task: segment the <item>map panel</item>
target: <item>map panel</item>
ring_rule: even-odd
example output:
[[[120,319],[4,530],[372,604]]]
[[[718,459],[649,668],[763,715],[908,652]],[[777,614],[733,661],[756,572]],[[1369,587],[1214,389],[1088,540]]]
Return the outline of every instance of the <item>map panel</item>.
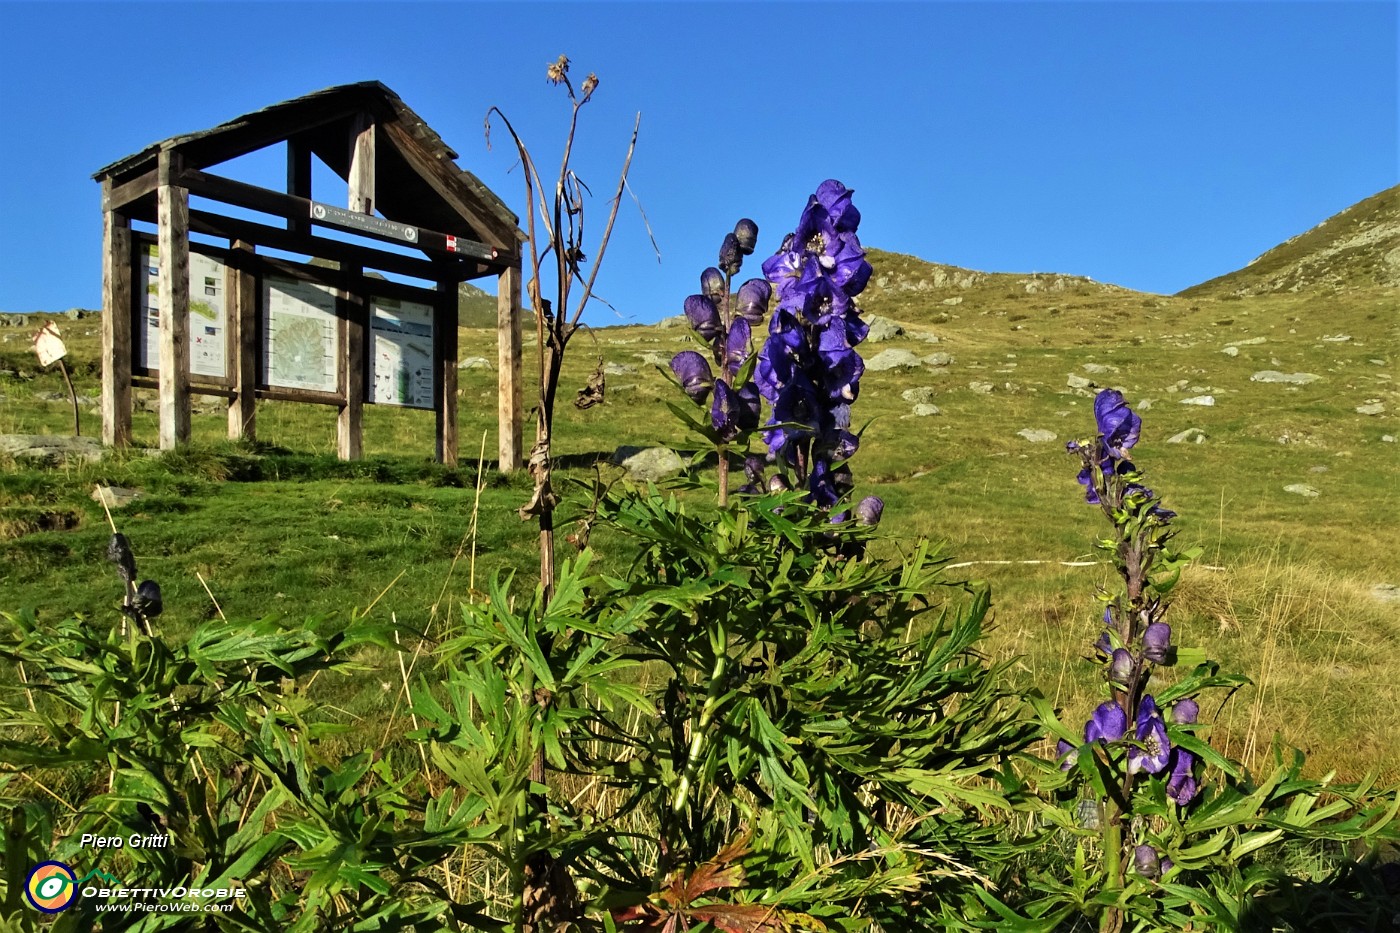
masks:
[[[263,347],[264,372],[269,386],[335,393],[338,389],[339,328],[336,313],[336,296],[333,287],[283,276],[265,275],[263,282],[263,309],[265,341]]]
[[[224,264],[218,258],[191,251],[189,259],[189,316],[187,324],[187,340],[189,347],[189,370],[190,374],[224,378],[227,374],[226,338],[227,334],[226,281]],[[149,370],[159,370],[159,253],[156,244],[147,244],[143,250],[137,274],[142,323],[137,332],[136,364]]]
[[[371,320],[372,346],[370,362],[370,403],[430,409],[434,408],[433,327],[433,307],[427,303],[373,296]]]

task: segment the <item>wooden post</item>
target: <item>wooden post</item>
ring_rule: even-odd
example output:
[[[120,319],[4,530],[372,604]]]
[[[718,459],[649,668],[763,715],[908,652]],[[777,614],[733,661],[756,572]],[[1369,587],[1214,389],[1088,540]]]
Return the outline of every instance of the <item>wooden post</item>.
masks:
[[[234,393],[228,404],[228,436],[230,440],[256,440],[256,368],[258,355],[256,278],[253,273],[254,249],[250,242],[235,239],[231,244],[227,274],[230,281],[226,293],[229,299],[226,309],[228,353],[228,369]]]
[[[160,328],[159,333],[159,388],[160,448],[167,451],[190,440],[190,414],[187,330],[188,324],[189,280],[189,214],[187,189],[168,183],[172,175],[169,155],[163,151],[160,156],[161,182],[157,190],[158,221]]]
[[[342,369],[344,376],[345,395],[337,423],[337,446],[340,460],[358,460],[363,456],[362,420],[365,391],[365,345],[368,310],[361,266],[342,263],[344,290],[340,298],[342,313],[341,323]],[[372,212],[375,195],[375,141],[374,124],[367,115],[361,114],[352,122],[349,141],[350,156],[348,208],[365,214]]]
[[[286,141],[287,167],[287,193],[293,196],[310,199],[312,195],[312,171],[311,150],[299,139],[294,137]],[[310,217],[287,218],[287,228],[289,232],[303,236],[311,234]]]
[[[521,267],[511,265],[498,276],[498,468],[504,473],[522,468],[522,390],[521,297]]]
[[[454,469],[458,463],[458,287],[455,279],[443,278],[437,284],[437,294],[435,304],[435,324],[434,355],[439,395],[436,406],[437,424],[437,460]]]
[[[360,460],[363,455],[363,436],[362,423],[365,392],[365,345],[367,318],[369,309],[365,299],[365,289],[361,266],[342,264],[342,287],[337,302],[340,312],[340,341],[342,350],[340,364],[344,395],[337,422],[337,449],[340,460]]]
[[[130,446],[132,413],[131,394],[133,299],[131,273],[132,265],[130,223],[127,216],[108,208],[104,212],[103,261],[102,379],[101,388],[102,437],[104,444],[114,447]],[[111,192],[111,179],[103,182],[104,196]]]
[[[349,210],[372,214],[375,198],[375,127],[367,115],[362,114],[351,124],[351,155],[349,177]]]

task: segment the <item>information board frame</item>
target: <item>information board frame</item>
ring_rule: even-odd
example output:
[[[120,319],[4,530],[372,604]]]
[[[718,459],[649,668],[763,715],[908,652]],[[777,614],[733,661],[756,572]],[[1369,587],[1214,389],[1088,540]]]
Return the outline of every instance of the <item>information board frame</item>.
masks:
[[[158,246],[158,239],[154,234],[132,230],[131,269],[131,372],[133,376],[159,379],[159,365],[149,365],[152,356],[158,356],[148,342],[158,331],[149,322],[146,300],[150,280],[154,274],[150,267],[150,250]],[[234,312],[230,299],[234,292],[234,280],[239,272],[234,267],[230,249],[191,240],[189,247],[192,267],[194,256],[199,255],[213,260],[222,270],[221,301],[223,314],[216,320],[222,345],[223,376],[200,372],[193,364],[196,342],[191,338],[188,351],[192,357],[185,362],[192,389],[207,386],[226,388],[235,384],[232,371],[235,359],[231,338],[234,332],[230,322]],[[186,333],[193,333],[196,312],[191,310]],[[195,274],[191,270],[190,287],[194,289]]]
[[[253,268],[256,300],[254,317],[256,332],[255,388],[260,397],[295,397],[300,400],[337,406],[345,404],[347,391],[345,356],[347,322],[352,304],[343,270],[302,263],[258,254]],[[335,368],[335,389],[319,389],[273,383],[269,370],[269,356],[272,352],[269,299],[269,280],[288,280],[330,290],[334,311],[331,353]]]
[[[440,403],[442,384],[440,342],[443,335],[439,333],[439,293],[435,290],[382,279],[364,277],[362,281],[367,320],[365,356],[365,403],[433,412]],[[428,333],[422,336],[428,343],[426,358],[421,361],[426,367],[429,378],[427,386],[418,383],[418,392],[427,396],[420,404],[391,401],[378,397],[378,382],[381,345],[380,341],[392,339],[389,328],[376,327],[376,320],[382,320],[379,313],[381,302],[409,303],[418,306],[427,321]]]

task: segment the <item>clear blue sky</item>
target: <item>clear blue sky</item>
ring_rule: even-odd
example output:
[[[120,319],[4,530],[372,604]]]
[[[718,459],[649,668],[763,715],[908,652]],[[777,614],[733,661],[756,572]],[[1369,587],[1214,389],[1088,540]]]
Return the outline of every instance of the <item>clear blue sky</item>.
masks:
[[[460,161],[523,213],[523,189],[508,147],[487,151],[480,126],[488,106],[500,105],[546,164],[554,163],[566,109],[564,95],[544,81],[544,65],[562,52],[574,59],[576,79],[596,70],[602,85],[586,111],[576,167],[600,196],[594,217],[602,217],[636,110],[644,115],[632,178],[663,253],[658,266],[635,209],[625,204],[598,290],[636,322],[677,313],[734,221],[748,214],[760,225],[759,254],[772,252],[818,182],[833,176],[855,189],[865,244],[988,271],[1060,271],[1154,292],[1171,292],[1238,267],[1274,244],[1399,181],[1396,3],[684,3],[133,3],[0,3],[0,311],[100,306],[100,195],[91,172],[160,138],[211,127],[236,115],[334,84],[373,79],[389,85],[461,154]],[[617,320],[604,308],[589,318],[599,325]]]

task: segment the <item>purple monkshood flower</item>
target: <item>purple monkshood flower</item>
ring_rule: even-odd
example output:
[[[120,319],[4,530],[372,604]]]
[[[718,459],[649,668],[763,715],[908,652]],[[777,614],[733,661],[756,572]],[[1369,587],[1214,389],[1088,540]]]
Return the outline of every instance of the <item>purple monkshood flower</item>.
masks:
[[[724,346],[724,369],[731,381],[736,375],[749,355],[749,348],[751,336],[751,329],[747,320],[742,317],[736,317],[731,324]]]
[[[1079,751],[1078,747],[1065,740],[1061,739],[1057,741],[1057,756],[1060,760],[1060,770],[1068,770],[1077,763]]]
[[[752,382],[735,391],[727,382],[720,380],[714,384],[715,393],[711,406],[711,422],[714,429],[724,442],[734,441],[741,433],[754,430],[758,425],[760,405],[760,398]]]
[[[1171,629],[1169,624],[1159,622],[1150,624],[1143,635],[1143,656],[1154,664],[1162,664],[1166,662],[1170,646]]]
[[[878,525],[881,519],[884,507],[884,502],[880,497],[871,495],[864,498],[857,504],[854,511],[857,523],[866,526],[873,526]]]
[[[1170,773],[1166,786],[1166,792],[1169,797],[1181,806],[1188,805],[1200,790],[1193,771],[1196,758],[1194,754],[1180,747],[1174,747],[1171,752]]]
[[[738,289],[735,311],[752,325],[760,323],[767,314],[772,292],[770,284],[765,279],[749,279]]]
[[[1161,772],[1167,765],[1171,749],[1165,726],[1157,708],[1154,698],[1149,694],[1144,696],[1140,702],[1136,722],[1136,738],[1142,747],[1135,746],[1128,751],[1128,773],[1143,771],[1153,774]]]
[[[835,228],[843,232],[855,232],[862,217],[851,201],[853,192],[838,181],[833,179],[821,183],[813,197],[827,212]]]
[[[712,342],[722,334],[722,323],[715,303],[704,295],[691,295],[684,302],[684,313],[692,328],[697,331],[705,342]]]
[[[708,362],[696,351],[687,350],[676,354],[669,365],[688,396],[697,403],[703,403],[714,385],[714,379]]]
[[[766,462],[760,457],[750,455],[744,459],[744,470],[747,483],[740,487],[739,492],[748,495],[761,495],[767,488],[765,477]]]
[[[1099,705],[1085,726],[1085,742],[1103,741],[1112,742],[1122,738],[1127,728],[1127,714],[1118,703],[1110,701]]]
[[[1095,397],[1094,409],[1098,429],[1110,456],[1119,459],[1127,458],[1127,450],[1134,446],[1139,438],[1141,419],[1128,406],[1121,392],[1106,388]]]

